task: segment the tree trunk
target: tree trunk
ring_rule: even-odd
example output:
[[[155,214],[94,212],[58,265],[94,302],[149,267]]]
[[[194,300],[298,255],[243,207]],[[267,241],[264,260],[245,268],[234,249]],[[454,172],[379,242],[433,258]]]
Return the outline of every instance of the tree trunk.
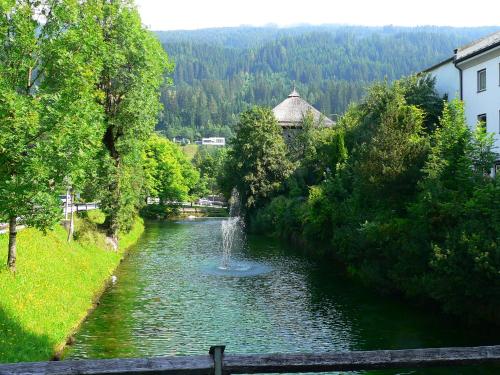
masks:
[[[106,236],[112,239],[117,242],[118,240],[118,234],[119,226],[118,224],[116,215],[114,213],[110,215],[107,215],[103,224],[103,225],[106,230]]]
[[[8,252],[8,256],[7,265],[10,271],[15,272],[16,270],[16,247],[17,229],[17,225],[16,216],[11,216],[9,220],[9,237]]]
[[[116,137],[114,133],[114,128],[107,123],[107,128],[103,138],[103,143],[112,159],[114,171],[112,176],[108,171],[108,178],[110,178],[108,185],[109,197],[103,207],[106,217],[103,225],[106,228],[107,236],[117,243],[118,239],[119,224],[118,221],[119,211],[121,210],[120,187],[120,175],[119,177],[121,162],[120,155],[116,147]],[[106,115],[109,116],[110,109],[106,109]]]
[[[70,202],[70,188],[68,188],[66,193],[65,208],[64,212],[65,216],[65,220],[68,220],[68,213]]]

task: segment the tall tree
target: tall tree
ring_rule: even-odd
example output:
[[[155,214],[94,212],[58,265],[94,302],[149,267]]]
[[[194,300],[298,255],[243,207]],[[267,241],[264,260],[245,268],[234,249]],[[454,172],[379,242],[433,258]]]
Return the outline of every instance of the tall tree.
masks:
[[[270,108],[254,107],[242,113],[236,131],[236,135],[232,143],[228,161],[226,165],[228,177],[224,184],[228,192],[234,187],[238,189],[244,205],[249,210],[260,206],[276,193],[277,193],[286,179],[291,174],[293,165],[288,159],[286,146],[282,136],[282,131]]]
[[[110,237],[117,239],[119,229],[126,230],[130,227],[134,213],[139,203],[142,180],[141,156],[146,142],[154,128],[160,108],[159,97],[159,89],[164,77],[172,68],[167,55],[153,35],[142,26],[139,14],[132,1],[126,0],[102,1],[101,16],[99,20],[102,31],[104,45],[102,50],[103,64],[98,86],[103,93],[100,103],[103,107],[105,132],[103,139],[104,150],[100,175],[104,189],[101,196],[101,207],[106,215],[105,223]]]
[[[9,269],[16,270],[16,250],[17,220],[21,217],[23,224],[46,230],[60,218],[60,202],[58,196],[65,178],[81,179],[85,168],[83,155],[91,156],[102,133],[99,125],[100,111],[95,102],[96,68],[99,64],[95,48],[97,29],[92,17],[93,6],[87,1],[39,1],[19,0],[0,2],[0,196],[0,216],[10,222],[8,261]]]

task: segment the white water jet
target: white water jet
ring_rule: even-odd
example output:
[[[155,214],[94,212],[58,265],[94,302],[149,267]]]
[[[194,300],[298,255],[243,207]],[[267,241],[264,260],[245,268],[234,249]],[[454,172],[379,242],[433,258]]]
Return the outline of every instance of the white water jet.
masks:
[[[238,191],[234,188],[229,202],[230,206],[229,219],[222,221],[221,227],[222,239],[222,260],[220,268],[226,270],[230,268],[231,254],[234,246],[242,239],[243,231],[243,221],[240,216],[240,199]]]

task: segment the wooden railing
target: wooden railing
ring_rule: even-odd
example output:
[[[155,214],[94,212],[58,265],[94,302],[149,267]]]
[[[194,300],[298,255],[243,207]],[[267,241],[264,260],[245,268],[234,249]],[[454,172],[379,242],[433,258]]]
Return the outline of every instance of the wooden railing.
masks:
[[[248,355],[224,355],[224,346],[211,347],[208,355],[181,357],[167,357],[132,359],[82,360],[9,364],[0,365],[0,375],[43,375],[47,374],[68,375],[84,374],[89,375],[127,375],[131,374],[166,375],[174,374],[187,375],[210,374],[217,375],[240,374],[318,372],[413,368],[491,364],[500,364],[500,346],[494,346],[397,350],[388,350],[337,352],[310,354],[270,354]]]

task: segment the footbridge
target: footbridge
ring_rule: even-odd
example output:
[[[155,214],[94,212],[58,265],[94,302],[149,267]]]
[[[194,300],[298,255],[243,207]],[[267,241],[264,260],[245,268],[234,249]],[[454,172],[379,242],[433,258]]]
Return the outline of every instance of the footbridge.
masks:
[[[500,365],[500,346],[432,348],[419,349],[360,351],[299,354],[266,354],[242,355],[226,354],[224,346],[212,346],[207,355],[129,359],[81,360],[70,360],[66,361],[7,364],[0,365],[0,374],[29,375],[43,375],[47,374],[68,375],[84,374],[89,375],[125,375],[132,374],[165,375],[193,375],[210,374],[214,375],[276,373],[295,373],[369,370],[442,367],[488,364]]]

